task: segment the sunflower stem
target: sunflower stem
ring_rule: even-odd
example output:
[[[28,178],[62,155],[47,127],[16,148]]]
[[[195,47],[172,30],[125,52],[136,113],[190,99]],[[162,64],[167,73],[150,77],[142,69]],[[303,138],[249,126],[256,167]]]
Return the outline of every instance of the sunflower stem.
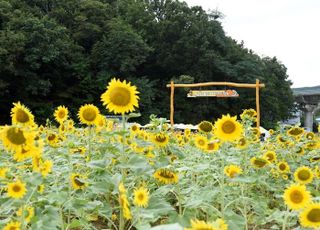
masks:
[[[220,168],[221,174],[220,188],[221,196],[221,205],[220,209],[222,217],[223,219],[224,217],[225,200],[224,184],[225,180],[224,170],[225,164],[223,153],[226,151],[223,151],[219,154],[221,154],[220,158],[221,162],[221,170]]]
[[[283,223],[282,230],[286,230],[287,221],[290,211],[288,208],[288,206],[285,212],[285,215]]]

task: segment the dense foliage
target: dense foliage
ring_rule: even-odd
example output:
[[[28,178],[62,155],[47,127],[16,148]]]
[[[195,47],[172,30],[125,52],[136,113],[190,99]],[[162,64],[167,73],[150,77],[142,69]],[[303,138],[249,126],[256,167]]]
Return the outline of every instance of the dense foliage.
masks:
[[[178,82],[232,81],[254,83],[257,77],[268,86],[261,91],[262,118],[264,126],[269,127],[275,122],[288,117],[293,100],[285,66],[275,58],[261,57],[226,35],[219,20],[219,15],[206,12],[200,7],[188,7],[187,3],[171,0],[4,0],[0,0],[0,111],[6,111],[0,115],[1,124],[9,121],[9,110],[14,102],[20,101],[30,107],[41,123],[52,113],[55,107],[62,104],[68,106],[73,113],[84,103],[93,103],[100,106],[100,95],[109,80],[115,76],[132,81],[141,91],[140,111],[143,115],[140,122],[145,122],[152,113],[169,118],[169,91],[165,86],[172,79]],[[180,89],[176,91],[176,121],[197,123],[203,119],[212,120],[224,113],[239,114],[243,108],[255,107],[255,91],[250,89],[238,90],[241,98],[233,99],[218,99],[213,98],[191,99],[186,97],[186,90]]]

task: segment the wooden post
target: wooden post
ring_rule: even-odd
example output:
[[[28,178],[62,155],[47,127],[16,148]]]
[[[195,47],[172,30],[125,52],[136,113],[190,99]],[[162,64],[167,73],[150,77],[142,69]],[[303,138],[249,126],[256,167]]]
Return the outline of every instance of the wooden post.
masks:
[[[170,104],[170,118],[171,128],[173,128],[174,122],[174,83],[175,82],[171,81],[171,86],[170,84],[171,89]]]
[[[260,128],[260,109],[259,94],[259,88],[260,90],[259,83],[259,79],[256,79],[256,108],[257,116],[257,120],[256,124],[258,129]]]

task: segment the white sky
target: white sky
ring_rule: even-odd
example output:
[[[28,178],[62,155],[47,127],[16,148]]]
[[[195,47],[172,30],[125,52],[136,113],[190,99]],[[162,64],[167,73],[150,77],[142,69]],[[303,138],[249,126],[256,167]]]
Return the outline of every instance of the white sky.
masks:
[[[222,23],[226,34],[239,42],[243,39],[245,47],[251,49],[256,53],[262,56],[268,56],[272,57],[276,56],[279,61],[287,67],[287,71],[289,78],[293,83],[293,87],[299,87],[320,85],[320,0],[184,0],[189,6],[200,5],[205,10],[217,10],[224,14],[224,19],[219,19]]]

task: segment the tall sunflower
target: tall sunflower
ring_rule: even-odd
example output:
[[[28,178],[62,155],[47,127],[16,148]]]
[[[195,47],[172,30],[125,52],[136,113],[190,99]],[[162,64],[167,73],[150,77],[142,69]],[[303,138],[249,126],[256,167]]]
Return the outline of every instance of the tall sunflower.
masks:
[[[290,167],[287,162],[283,161],[279,161],[281,162],[278,162],[277,167],[278,171],[282,173],[286,173],[290,172]]]
[[[11,221],[5,225],[3,229],[4,230],[18,230],[22,229],[19,227],[21,227],[21,223],[16,221]]]
[[[201,135],[196,135],[194,141],[197,148],[198,146],[198,148],[203,150],[207,148],[208,141],[207,138]]]
[[[240,138],[242,134],[243,130],[243,128],[241,124],[236,120],[236,116],[232,117],[231,118],[229,114],[227,115],[223,115],[222,118],[217,120],[214,125],[215,127],[214,134],[220,139],[224,141],[233,141]]]
[[[84,181],[85,177],[77,173],[72,173],[70,177],[72,188],[76,190],[80,189],[84,189],[87,185]]]
[[[57,122],[61,124],[62,123],[66,120],[68,119],[68,112],[69,114],[68,109],[64,106],[59,106],[54,112],[54,116]]]
[[[198,124],[198,130],[201,132],[208,133],[212,132],[213,128],[213,126],[211,122],[207,121],[202,121],[202,122]]]
[[[290,209],[296,210],[304,208],[311,200],[311,196],[309,191],[307,191],[305,186],[303,185],[295,184],[291,184],[285,191],[283,197],[286,204]]]
[[[275,152],[273,151],[268,151],[263,155],[270,163],[271,161],[271,163],[276,161],[277,160],[277,156]]]
[[[78,113],[78,116],[81,122],[81,123],[89,125],[95,125],[98,120],[100,113],[99,109],[95,106],[92,104],[87,104],[82,106],[81,106]]]
[[[25,184],[26,183],[23,183],[19,180],[17,180],[17,181],[9,183],[8,184],[7,186],[8,196],[12,198],[17,199],[23,198],[27,190]]]
[[[287,134],[290,136],[294,137],[298,137],[300,136],[304,133],[304,129],[300,127],[291,127],[288,131],[287,129]]]
[[[103,103],[103,105],[107,107],[107,108],[110,112],[114,112],[116,114],[122,114],[135,111],[135,107],[139,108],[138,102],[139,98],[140,97],[136,95],[140,92],[138,92],[136,86],[132,86],[130,82],[127,83],[125,79],[122,83],[119,79],[117,79],[113,78],[109,83],[107,87],[107,90],[101,96],[101,100]]]
[[[265,157],[254,157],[250,159],[250,161],[253,167],[259,169],[264,167],[270,163]]]
[[[18,124],[26,126],[30,126],[34,125],[34,117],[30,111],[29,109],[19,102],[15,103],[13,103],[14,107],[11,110],[12,125],[13,124]]]
[[[1,137],[3,144],[4,145],[6,149],[11,150],[17,151],[21,151],[24,146],[28,146],[32,144],[33,142],[33,133],[25,131],[24,129],[16,127],[10,126],[5,126],[1,132]]]
[[[23,210],[21,209],[23,208],[19,208],[19,209],[16,213],[19,218],[20,216],[21,218],[22,214],[24,214],[24,218],[27,223],[29,223],[32,218],[33,218],[34,214],[34,207],[28,206]]]
[[[204,222],[206,221],[195,220],[191,220],[191,228],[186,228],[183,230],[217,230],[219,229],[215,227],[214,224],[208,223]]]
[[[159,169],[154,173],[154,177],[159,181],[162,183],[167,184],[171,184],[178,183],[178,175],[170,170],[168,169]]]
[[[233,178],[237,176],[237,175],[242,173],[242,169],[239,166],[235,165],[229,165],[224,168],[224,172],[228,177]]]
[[[146,208],[148,206],[149,198],[149,194],[148,190],[144,187],[143,186],[139,188],[134,191],[134,199],[133,203],[137,206]]]
[[[152,141],[158,146],[163,147],[167,145],[169,141],[169,137],[166,133],[160,132],[162,133],[153,134],[152,137]]]
[[[303,227],[307,227],[317,229],[315,228],[320,228],[320,203],[311,203],[300,213],[300,217],[299,218],[300,222]]]
[[[294,176],[295,180],[299,183],[303,184],[307,184],[312,182],[314,176],[312,171],[309,167],[303,166],[301,166],[295,171]]]

